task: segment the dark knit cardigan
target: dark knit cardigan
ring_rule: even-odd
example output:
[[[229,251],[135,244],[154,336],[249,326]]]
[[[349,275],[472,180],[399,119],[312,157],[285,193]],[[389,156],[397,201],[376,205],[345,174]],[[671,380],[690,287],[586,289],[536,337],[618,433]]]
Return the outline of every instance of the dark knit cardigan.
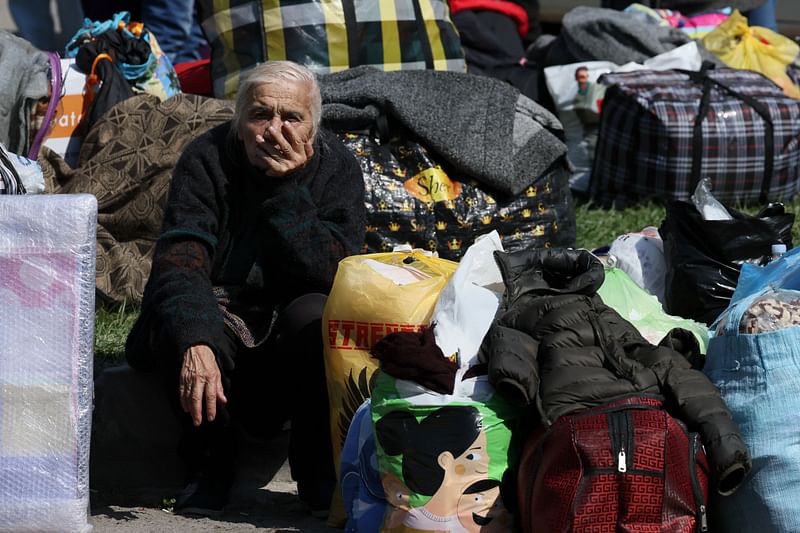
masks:
[[[185,150],[174,171],[161,235],[156,246],[150,276],[144,292],[141,315],[154,317],[178,356],[194,344],[208,344],[219,357],[224,338],[225,315],[240,317],[250,331],[266,336],[276,307],[308,292],[329,292],[340,259],[359,252],[364,239],[365,223],[364,182],[358,162],[333,134],[321,129],[315,141],[313,157],[307,165],[283,178],[271,178],[249,165],[240,142],[228,144],[229,122],[211,130],[193,141]],[[219,361],[227,367],[231,361]]]

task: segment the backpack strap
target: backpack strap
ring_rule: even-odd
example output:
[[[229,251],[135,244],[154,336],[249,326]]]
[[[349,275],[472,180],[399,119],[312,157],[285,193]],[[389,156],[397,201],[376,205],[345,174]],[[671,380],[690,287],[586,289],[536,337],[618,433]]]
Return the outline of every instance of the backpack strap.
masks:
[[[61,98],[64,83],[63,82],[60,58],[58,54],[54,52],[49,52],[48,56],[50,63],[51,93],[47,108],[43,120],[42,125],[37,132],[31,144],[28,154],[28,158],[32,160],[36,160],[42,145],[50,129],[50,126],[55,116],[59,102]]]

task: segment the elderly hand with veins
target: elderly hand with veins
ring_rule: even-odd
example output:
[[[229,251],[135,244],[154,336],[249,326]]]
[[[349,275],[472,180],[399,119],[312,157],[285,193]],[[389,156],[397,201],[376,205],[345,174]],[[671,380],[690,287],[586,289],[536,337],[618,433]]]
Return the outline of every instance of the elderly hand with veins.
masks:
[[[185,412],[189,413],[195,426],[199,426],[203,420],[203,408],[205,405],[206,418],[211,423],[216,417],[217,403],[226,404],[227,400],[222,386],[221,373],[212,350],[208,345],[196,345],[189,348],[184,354],[183,363],[179,377],[179,393],[181,406]]]
[[[273,120],[265,133],[255,137],[257,149],[262,153],[263,161],[266,166],[266,173],[270,176],[282,176],[302,167],[310,160],[314,153],[311,141],[302,139],[293,124],[287,121],[282,122]]]

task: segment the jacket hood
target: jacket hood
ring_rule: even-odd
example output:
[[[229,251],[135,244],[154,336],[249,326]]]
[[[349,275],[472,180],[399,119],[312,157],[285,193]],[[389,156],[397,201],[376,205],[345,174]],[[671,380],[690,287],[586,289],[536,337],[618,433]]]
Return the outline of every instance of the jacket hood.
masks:
[[[581,294],[590,296],[595,294],[604,281],[604,268],[601,262],[588,251],[562,248],[544,249],[530,249],[513,252],[495,252],[495,257],[501,272],[506,288],[505,307],[512,305],[525,295]]]

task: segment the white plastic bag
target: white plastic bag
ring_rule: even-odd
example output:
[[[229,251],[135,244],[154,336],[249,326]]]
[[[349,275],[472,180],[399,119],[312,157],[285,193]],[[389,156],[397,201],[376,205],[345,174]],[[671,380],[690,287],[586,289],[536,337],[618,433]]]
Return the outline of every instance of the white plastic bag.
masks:
[[[461,260],[458,267],[441,293],[434,310],[432,320],[436,325],[434,332],[436,342],[446,357],[456,355],[457,364],[463,367],[470,367],[477,363],[477,354],[484,336],[492,322],[504,290],[501,273],[494,259],[494,251],[503,249],[499,235],[495,230],[490,233],[478,237],[474,244],[470,246]]]
[[[614,265],[624,271],[640,287],[656,297],[663,305],[664,299],[666,268],[662,241],[657,229],[653,227],[647,227],[639,232],[624,234],[617,237],[610,246],[609,253],[614,259]]]

